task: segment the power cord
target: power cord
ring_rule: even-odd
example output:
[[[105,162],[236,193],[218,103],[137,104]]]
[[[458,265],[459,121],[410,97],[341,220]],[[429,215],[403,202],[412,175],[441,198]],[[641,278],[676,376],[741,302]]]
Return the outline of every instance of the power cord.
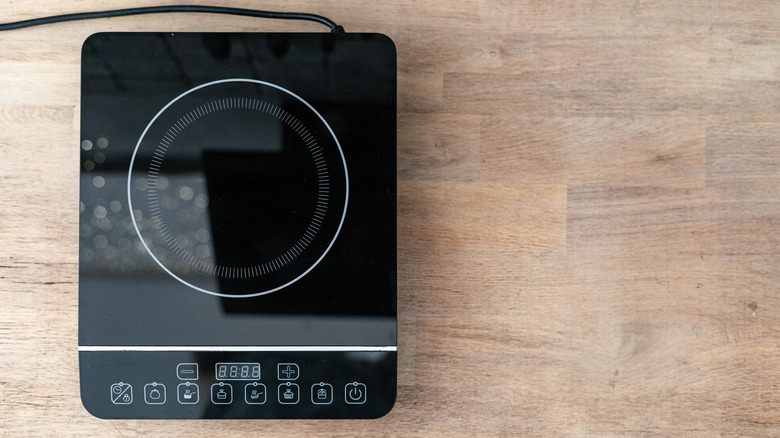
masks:
[[[264,11],[259,10],[224,7],[189,5],[172,5],[163,6],[132,8],[106,11],[79,13],[60,15],[0,24],[0,31],[4,31],[68,21],[83,20],[158,13],[204,13],[237,15],[261,18],[276,19],[314,21],[328,26],[332,33],[344,33],[344,28],[327,18],[319,15],[307,13]]]

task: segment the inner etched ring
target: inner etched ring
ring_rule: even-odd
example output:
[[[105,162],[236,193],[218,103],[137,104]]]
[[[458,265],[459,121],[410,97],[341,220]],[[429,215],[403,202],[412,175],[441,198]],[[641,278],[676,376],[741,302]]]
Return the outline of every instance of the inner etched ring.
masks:
[[[133,219],[132,224],[144,249],[165,272],[180,282],[200,292],[223,297],[253,297],[278,291],[300,280],[319,264],[334,245],[345,220],[349,196],[349,181],[344,153],[331,127],[309,103],[288,90],[270,83],[249,79],[227,79],[200,85],[178,96],[162,108],[149,123],[138,140],[130,162],[127,187],[128,202]],[[272,228],[279,224],[285,232],[271,245],[263,245],[264,241],[248,240],[252,245],[268,246],[262,251],[239,259],[226,257],[227,263],[218,263],[219,257],[211,260],[183,244],[170,208],[165,203],[167,180],[181,176],[179,157],[196,137],[204,136],[211,143],[210,129],[226,120],[235,133],[245,136],[242,127],[255,124],[255,133],[263,131],[274,123],[283,129],[284,148],[291,147],[294,152],[293,168],[280,170],[301,171],[305,180],[302,185],[285,176],[284,181],[305,189],[305,193],[290,192],[305,197],[305,209],[293,211],[293,217],[284,214],[263,216],[264,223]],[[272,151],[253,151],[252,159],[265,161]],[[255,217],[249,214],[234,226],[245,231],[247,220],[255,221]],[[289,227],[288,221],[292,218],[297,226]],[[171,150],[176,150],[177,158],[170,157]],[[208,178],[209,188],[214,179]],[[212,87],[204,93],[197,91]],[[137,180],[143,180],[140,189]]]
[[[147,199],[152,221],[168,247],[183,260],[208,274],[226,278],[245,278],[264,275],[276,271],[298,257],[308,246],[317,235],[327,212],[330,188],[328,171],[322,149],[313,135],[296,117],[278,106],[258,99],[246,98],[224,98],[203,104],[191,110],[173,123],[157,144],[147,171]],[[178,136],[190,126],[202,118],[217,112],[232,109],[240,109],[256,111],[269,115],[278,119],[295,132],[306,146],[314,163],[318,180],[318,194],[316,207],[308,226],[299,239],[286,251],[273,259],[260,264],[244,267],[222,266],[199,258],[179,242],[171,232],[161,213],[159,194],[158,181],[168,149],[173,146]]]

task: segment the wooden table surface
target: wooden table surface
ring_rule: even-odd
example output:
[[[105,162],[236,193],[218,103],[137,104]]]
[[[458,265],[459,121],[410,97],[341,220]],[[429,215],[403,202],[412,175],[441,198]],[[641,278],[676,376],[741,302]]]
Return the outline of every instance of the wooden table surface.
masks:
[[[399,395],[393,412],[374,421],[106,421],[91,417],[80,404],[77,353],[77,305],[80,47],[87,35],[101,31],[327,31],[313,23],[277,22],[225,16],[146,16],[61,24],[0,33],[0,436],[353,436],[780,437],[780,30],[780,3],[773,1],[581,1],[489,0],[422,2],[308,1],[258,2],[232,1],[229,6],[315,12],[332,18],[349,31],[386,33],[398,48]],[[155,5],[161,1],[0,1],[0,22],[63,13]]]

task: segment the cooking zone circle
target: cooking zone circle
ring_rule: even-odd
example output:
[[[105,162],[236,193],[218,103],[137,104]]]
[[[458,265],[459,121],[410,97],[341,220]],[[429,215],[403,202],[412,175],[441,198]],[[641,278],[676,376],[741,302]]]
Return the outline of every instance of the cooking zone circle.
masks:
[[[162,108],[144,130],[134,150],[128,175],[127,192],[135,229],[144,248],[164,271],[182,283],[198,291],[222,297],[252,297],[277,291],[301,279],[321,262],[336,240],[343,224],[348,201],[349,186],[346,162],[337,138],[323,117],[308,103],[290,91],[271,83],[248,79],[229,79],[204,84],[181,94]]]

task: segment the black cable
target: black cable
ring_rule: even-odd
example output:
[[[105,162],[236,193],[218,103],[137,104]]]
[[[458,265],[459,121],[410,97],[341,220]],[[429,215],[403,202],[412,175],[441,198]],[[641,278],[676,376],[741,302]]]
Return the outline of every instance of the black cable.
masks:
[[[304,20],[317,22],[328,26],[333,34],[344,32],[343,27],[323,16],[307,13],[265,11],[248,9],[210,6],[186,5],[171,5],[163,6],[132,8],[107,11],[76,13],[39,18],[15,22],[0,24],[0,31],[4,31],[68,21],[94,19],[157,13],[206,13],[236,15],[271,19]]]

